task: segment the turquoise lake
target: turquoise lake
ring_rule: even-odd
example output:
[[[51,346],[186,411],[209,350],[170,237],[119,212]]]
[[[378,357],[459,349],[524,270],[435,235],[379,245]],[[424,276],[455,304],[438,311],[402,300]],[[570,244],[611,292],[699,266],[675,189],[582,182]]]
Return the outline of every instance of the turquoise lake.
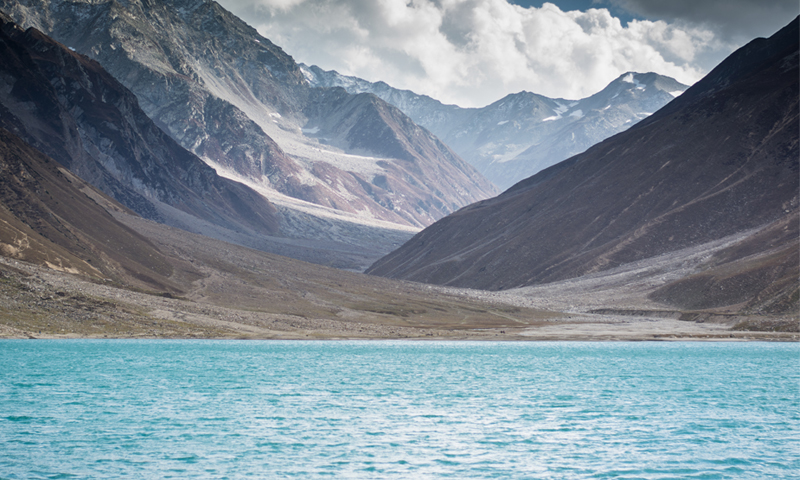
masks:
[[[595,343],[573,342],[488,343],[468,342],[204,341],[0,340],[0,479],[61,478],[533,478],[537,479],[630,478],[775,479],[800,478],[800,345],[787,343]]]

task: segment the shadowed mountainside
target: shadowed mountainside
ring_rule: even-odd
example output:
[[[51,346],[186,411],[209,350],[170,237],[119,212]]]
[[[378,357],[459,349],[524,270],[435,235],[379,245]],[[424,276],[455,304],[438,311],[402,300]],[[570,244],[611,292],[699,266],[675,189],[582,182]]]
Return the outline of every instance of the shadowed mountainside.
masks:
[[[642,122],[578,155],[521,182],[498,197],[469,206],[427,228],[396,251],[374,264],[367,273],[437,284],[497,290],[573,278],[745,232],[752,232],[737,245],[711,258],[695,275],[663,288],[653,296],[673,305],[704,307],[739,305],[743,308],[797,308],[798,249],[797,212],[800,177],[798,139],[798,19],[768,39],[757,39],[735,52],[681,96]]]
[[[7,130],[0,128],[0,250],[4,256],[48,267],[60,271],[83,275],[91,278],[160,291],[179,292],[180,288],[170,278],[175,273],[169,261],[150,241],[115,220],[98,202],[108,208],[132,214],[129,210],[107,197],[54,161],[31,147]]]
[[[69,50],[33,28],[26,31],[0,19],[0,125],[7,129],[134,211],[148,218],[174,224],[186,214],[230,230],[268,234],[278,232],[279,222],[276,209],[260,195],[243,185],[218,176],[216,172],[161,131],[139,107],[135,96],[106,72],[98,63]]]

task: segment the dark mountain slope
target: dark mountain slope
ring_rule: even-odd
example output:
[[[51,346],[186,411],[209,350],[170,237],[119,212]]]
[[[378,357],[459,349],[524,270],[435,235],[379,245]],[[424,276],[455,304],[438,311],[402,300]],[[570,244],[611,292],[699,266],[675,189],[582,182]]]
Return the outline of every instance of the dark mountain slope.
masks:
[[[685,309],[706,309],[736,305],[745,313],[770,314],[797,313],[800,290],[800,258],[798,215],[787,215],[756,233],[714,254],[705,262],[701,271],[665,285],[650,294],[650,298]]]
[[[0,124],[136,212],[146,217],[170,223],[171,211],[165,205],[231,230],[269,233],[278,231],[277,211],[262,197],[245,186],[217,176],[216,172],[161,131],[139,107],[135,96],[106,72],[98,63],[70,50],[34,29],[23,30],[0,18]]]
[[[145,238],[115,220],[97,201],[102,202],[110,208],[130,212],[71,173],[57,162],[42,154],[8,131],[0,127],[0,251],[3,255],[63,271],[150,289],[176,292],[181,290],[168,278],[174,275],[173,268],[165,256]]]
[[[433,283],[488,289],[500,289],[570,278],[666,253],[768,225],[797,215],[799,179],[798,156],[798,19],[768,39],[757,39],[733,54],[706,77],[666,107],[630,129],[574,157],[517,184],[499,197],[467,207],[426,229],[399,249],[373,265],[368,273]],[[797,246],[797,234],[788,234],[780,245],[771,244],[769,234],[749,239],[749,250],[761,253]],[[784,227],[796,232],[796,223],[787,222]],[[760,286],[771,284],[774,278],[761,281]],[[742,298],[719,300],[728,304]]]

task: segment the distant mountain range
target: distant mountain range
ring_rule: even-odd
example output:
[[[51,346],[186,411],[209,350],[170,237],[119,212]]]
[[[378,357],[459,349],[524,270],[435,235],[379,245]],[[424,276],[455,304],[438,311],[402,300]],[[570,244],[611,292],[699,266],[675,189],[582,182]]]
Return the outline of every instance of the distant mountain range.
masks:
[[[769,39],[756,39],[732,54],[708,75],[662,109],[628,129],[571,158],[522,181],[497,197],[471,205],[435,223],[367,270],[371,274],[444,285],[499,290],[569,279],[723,240],[729,245],[708,256],[695,270],[651,293],[651,299],[681,308],[722,308],[750,312],[797,312],[800,240],[798,221],[800,182],[798,18]]]
[[[634,125],[671,101],[689,87],[671,78],[653,73],[625,73],[596,94],[581,100],[554,99],[528,92],[514,93],[483,108],[463,108],[453,105],[446,105],[432,98],[409,91],[396,89],[383,82],[373,82],[301,64],[301,68],[311,85],[322,87],[341,87],[352,93],[372,93],[400,109],[413,120],[430,131],[476,168],[502,190],[546,168],[583,151],[595,144]]]
[[[494,186],[438,139],[414,123],[398,109],[370,94],[351,95],[340,89],[311,88],[294,59],[216,3],[202,0],[167,0],[155,3],[136,0],[91,2],[58,0],[1,0],[0,9],[23,28],[35,27],[73,50],[93,59],[135,94],[143,111],[176,142],[199,157],[224,177],[241,182],[266,197],[277,210],[278,229],[273,235],[296,240],[295,244],[309,246],[302,253],[276,239],[269,246],[184,221],[180,227],[314,261],[359,269],[367,266],[356,256],[368,250],[384,253],[393,247],[393,242],[463,206],[498,193]],[[319,259],[309,250],[326,250]],[[341,250],[349,259],[336,258]]]

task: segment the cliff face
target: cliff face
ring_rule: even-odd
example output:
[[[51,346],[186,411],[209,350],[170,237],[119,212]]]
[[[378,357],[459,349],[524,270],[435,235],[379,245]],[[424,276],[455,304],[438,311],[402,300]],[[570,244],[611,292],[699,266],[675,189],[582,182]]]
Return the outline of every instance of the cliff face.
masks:
[[[634,127],[595,146],[585,152],[521,182],[498,197],[467,207],[427,228],[396,251],[374,264],[368,273],[418,281],[495,290],[571,278],[736,235],[745,235],[742,243],[709,261],[707,275],[662,290],[659,299],[677,304],[715,306],[751,301],[760,295],[796,299],[798,234],[796,221],[800,182],[798,124],[798,19],[769,39],[757,39],[733,54],[707,76],[674,101]],[[704,300],[688,300],[689,285],[702,286]],[[732,284],[740,285],[737,293],[726,297],[720,292]],[[753,229],[768,233],[752,236]],[[777,284],[786,286],[769,293]]]
[[[497,193],[492,185],[431,135],[416,126],[398,111],[386,114],[391,107],[377,99],[354,99],[343,91],[320,92],[310,87],[296,62],[282,50],[214,2],[201,0],[70,2],[62,0],[2,0],[0,8],[24,26],[36,26],[64,44],[95,59],[136,94],[144,111],[174,139],[226,176],[246,182],[275,201],[291,209],[295,199],[326,210],[345,213],[356,221],[378,220],[413,227],[424,226],[462,206]],[[333,129],[331,119],[346,117],[351,120]],[[407,158],[414,157],[418,167],[409,170]]]
[[[152,219],[168,222],[178,211],[232,230],[274,233],[280,228],[276,210],[262,197],[247,187],[220,177],[208,166],[161,131],[139,107],[135,96],[106,72],[98,63],[73,52],[34,29],[24,31],[12,23],[0,20],[0,71],[2,75],[0,94],[0,124],[139,214]]]

